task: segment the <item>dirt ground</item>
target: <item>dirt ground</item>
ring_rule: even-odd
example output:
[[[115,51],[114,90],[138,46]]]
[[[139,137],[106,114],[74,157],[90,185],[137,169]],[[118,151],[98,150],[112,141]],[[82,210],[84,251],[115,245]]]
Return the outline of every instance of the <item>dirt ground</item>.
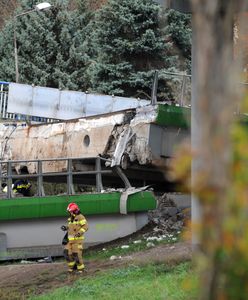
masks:
[[[131,264],[163,263],[172,264],[177,263],[191,259],[191,247],[190,243],[179,242],[174,244],[162,244],[156,247],[152,248],[123,257],[121,259],[113,260],[108,259],[99,261],[85,261],[86,273],[82,275],[68,275],[66,266],[64,262],[43,263],[21,264],[0,265],[0,300],[23,300],[27,299],[29,295],[45,293],[58,287],[69,285],[81,276],[93,276],[97,273],[104,270],[124,266]]]

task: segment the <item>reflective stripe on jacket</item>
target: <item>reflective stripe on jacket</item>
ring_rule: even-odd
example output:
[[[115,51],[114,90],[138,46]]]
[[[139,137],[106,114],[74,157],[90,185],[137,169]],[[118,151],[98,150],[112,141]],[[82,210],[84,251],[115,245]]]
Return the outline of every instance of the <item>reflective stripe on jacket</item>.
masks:
[[[83,235],[87,229],[87,222],[85,218],[82,214],[77,214],[79,215],[73,215],[69,218],[68,219],[68,237],[69,241],[79,240],[83,240],[84,239]]]

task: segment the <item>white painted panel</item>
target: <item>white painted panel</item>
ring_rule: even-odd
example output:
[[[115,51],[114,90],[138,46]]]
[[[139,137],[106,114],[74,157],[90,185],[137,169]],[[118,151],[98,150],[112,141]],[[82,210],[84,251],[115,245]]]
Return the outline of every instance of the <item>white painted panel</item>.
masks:
[[[139,101],[137,99],[131,98],[118,97],[114,97],[115,100],[113,106],[113,110],[122,110],[130,108],[135,108],[139,106]]]
[[[110,106],[112,101],[111,96],[103,95],[91,94],[87,94],[87,105],[86,109],[87,113],[87,116],[92,116],[100,114],[103,114],[111,111],[112,110],[108,111],[107,107]]]
[[[8,112],[31,115],[31,111],[30,109],[32,105],[32,99],[33,95],[32,94],[33,90],[32,86],[28,85],[20,84],[10,84],[9,87],[9,94],[7,112],[8,110]]]
[[[0,227],[1,227],[0,232],[6,234],[7,240],[7,248],[24,247],[33,247],[55,245],[60,245],[64,235],[64,232],[60,229],[61,225],[66,224],[67,218],[63,218],[49,218],[28,220],[24,220],[1,222]],[[85,235],[85,244],[97,244],[113,240],[130,234],[138,230],[148,222],[147,213],[143,212],[141,213],[133,213],[126,215],[115,214],[113,215],[108,215],[86,216],[89,224],[89,229]]]
[[[9,87],[8,112],[12,113],[35,116],[55,119],[66,120],[115,112],[130,108],[134,108],[150,104],[150,101],[132,98],[118,97],[106,95],[90,94],[81,92],[69,91],[62,91],[57,89],[20,84],[14,83],[10,83]]]
[[[60,118],[59,117],[59,113],[60,91],[56,89],[40,87],[33,87],[33,100],[32,105],[28,104],[28,106],[30,106],[31,115],[36,116],[40,116],[49,118],[52,115],[56,119]]]
[[[61,94],[59,108],[58,115],[58,119],[64,120],[65,119],[72,119],[86,116],[86,110],[87,94],[79,92],[67,91],[62,91]]]

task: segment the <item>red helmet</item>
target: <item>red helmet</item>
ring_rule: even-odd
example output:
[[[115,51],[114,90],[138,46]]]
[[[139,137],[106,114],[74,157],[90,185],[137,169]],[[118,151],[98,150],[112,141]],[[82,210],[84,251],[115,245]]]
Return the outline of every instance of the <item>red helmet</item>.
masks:
[[[70,203],[67,208],[67,212],[68,210],[71,214],[71,212],[75,212],[79,211],[79,208],[77,204],[75,203]]]

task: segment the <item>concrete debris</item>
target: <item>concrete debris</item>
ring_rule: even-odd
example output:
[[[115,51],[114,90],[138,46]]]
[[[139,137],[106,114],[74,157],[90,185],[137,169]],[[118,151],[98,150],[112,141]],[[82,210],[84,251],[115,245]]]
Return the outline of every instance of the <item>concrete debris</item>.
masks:
[[[129,247],[129,245],[125,245],[121,246],[121,249],[128,249]]]
[[[22,259],[20,263],[23,264],[32,264],[34,262],[31,261],[23,260]]]
[[[114,260],[121,259],[123,258],[120,256],[118,256],[112,255],[110,258],[110,260]]]
[[[135,244],[139,244],[143,241],[139,240],[136,240],[132,242]]]
[[[149,237],[145,240],[150,241],[157,241],[158,242],[162,240],[164,238],[160,237],[152,236],[154,237]]]
[[[42,259],[40,259],[36,262],[41,263],[52,263],[53,261],[51,257],[49,256],[50,257],[46,257]]]
[[[108,259],[113,260],[119,259],[118,258],[118,257],[114,255],[113,255]]]
[[[120,165],[121,161],[121,159],[125,150],[127,146],[128,141],[129,141],[132,136],[132,132],[130,127],[127,127],[120,135],[116,146],[114,154],[112,160],[111,167],[115,166],[116,165]]]
[[[143,165],[151,163],[153,157],[150,146],[148,145],[149,135],[148,124],[140,121],[141,123],[133,122],[136,118],[134,114],[126,113],[126,117],[123,124],[118,124],[114,127],[106,145],[103,155],[104,157],[111,158],[112,160],[111,166],[120,165],[123,169],[127,169],[130,163],[137,162],[141,165]],[[106,163],[107,166],[110,163]]]
[[[138,108],[136,108],[136,114],[135,118],[131,121],[132,126],[134,126],[141,123],[150,123],[155,122],[157,116],[156,113],[157,106],[155,106],[149,105],[151,106],[146,106]]]
[[[157,209],[150,212],[148,216],[150,223],[154,225],[153,229],[154,235],[164,235],[172,233],[179,235],[184,225],[186,220],[190,218],[190,208],[179,208],[175,203],[168,195],[169,194],[165,194],[158,198],[158,204]],[[150,236],[149,240],[152,240]]]
[[[149,248],[154,247],[155,247],[155,244],[151,242],[148,242],[146,246]]]
[[[116,191],[121,192],[121,193],[125,191],[125,189],[123,188],[109,188],[101,190],[101,193],[105,193],[116,192]]]

